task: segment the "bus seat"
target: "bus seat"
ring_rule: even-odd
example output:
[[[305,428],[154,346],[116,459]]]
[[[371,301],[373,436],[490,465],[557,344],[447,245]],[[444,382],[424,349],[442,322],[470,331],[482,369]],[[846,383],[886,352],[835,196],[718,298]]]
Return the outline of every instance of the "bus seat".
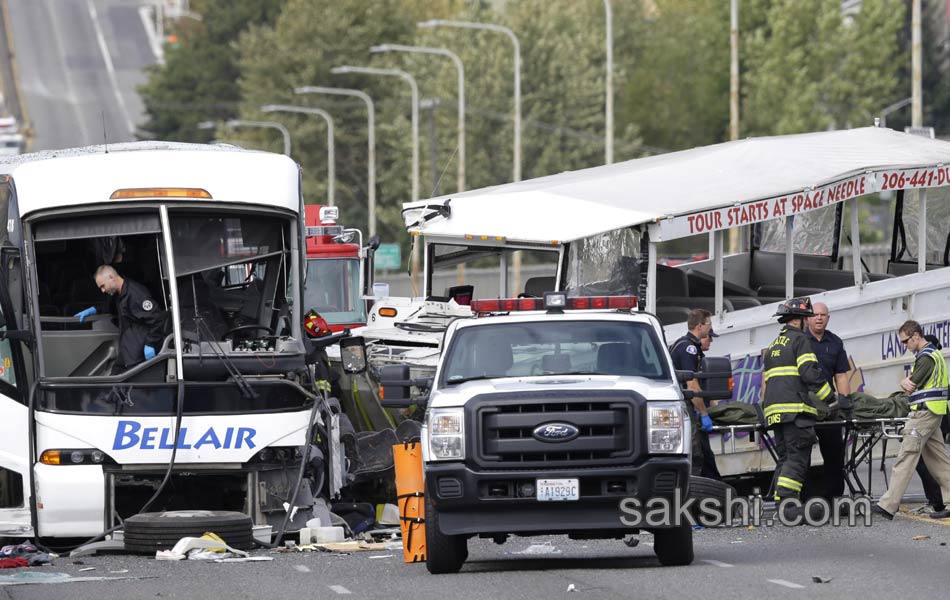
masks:
[[[768,303],[764,298],[770,299],[775,298],[787,299],[785,291],[785,284],[780,285],[762,285],[757,289],[758,296],[763,303]],[[793,289],[794,296],[798,297],[809,296],[827,291],[823,288],[808,287],[796,286]]]
[[[689,284],[686,272],[676,268],[660,264],[656,264],[656,269],[656,292],[657,296],[689,296]]]
[[[785,252],[772,252],[757,250],[752,253],[751,262],[749,287],[756,290],[760,287],[766,285],[784,285],[785,271]],[[827,269],[832,266],[830,257],[825,256],[801,254],[795,253],[794,258],[794,265],[799,268],[810,268]]]
[[[689,310],[688,308],[679,306],[658,306],[656,310],[656,315],[662,326],[663,325],[667,325],[686,322],[688,320]]]
[[[554,276],[539,276],[537,277],[532,277],[526,280],[524,290],[524,295],[532,297],[543,297],[544,292],[555,291],[556,284]]]
[[[690,296],[715,296],[715,279],[712,275],[693,269],[686,270],[688,281]],[[742,296],[755,297],[755,291],[749,288],[724,280],[723,283],[723,294],[729,297]]]
[[[852,286],[854,285],[854,273],[851,271],[847,271],[824,269],[801,268],[795,270],[794,279],[795,286],[822,288],[825,290],[834,290]]]
[[[899,262],[889,261],[887,269],[887,273],[895,276],[899,276],[916,273],[918,269],[917,261],[909,262]],[[928,271],[945,267],[947,265],[928,263],[926,265],[926,270]]]
[[[746,296],[731,296],[725,296],[725,299],[732,303],[735,310],[741,310],[763,305],[759,298]]]
[[[668,297],[657,298],[657,306],[677,306],[686,308],[688,310],[697,309],[705,309],[711,312],[715,312],[715,298],[711,297]],[[728,298],[723,298],[723,311],[730,312],[734,311],[734,306]]]

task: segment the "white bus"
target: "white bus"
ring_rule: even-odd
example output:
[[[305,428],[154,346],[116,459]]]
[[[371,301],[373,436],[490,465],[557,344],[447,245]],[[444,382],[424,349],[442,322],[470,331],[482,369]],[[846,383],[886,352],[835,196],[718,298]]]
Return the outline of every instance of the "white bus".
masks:
[[[471,313],[457,302],[445,302],[449,291],[433,288],[434,275],[464,265],[499,268],[501,296],[516,311],[518,295],[538,296],[549,290],[566,290],[574,296],[639,295],[640,306],[661,318],[669,343],[685,332],[686,315],[691,308],[708,308],[714,315],[715,341],[711,353],[732,357],[736,401],[759,403],[762,352],[779,330],[773,315],[778,301],[801,294],[828,304],[832,313],[830,328],[843,339],[853,366],[851,389],[885,397],[896,389],[911,361],[895,332],[905,319],[916,319],[950,351],[950,193],[950,144],[875,127],[850,130],[748,139],[514,183],[404,205],[405,225],[424,250],[424,295],[431,301],[377,300],[365,333],[372,367],[403,361],[420,373],[434,367],[445,322]],[[712,446],[726,448],[717,460],[724,476],[773,470],[772,458],[746,438]],[[875,218],[890,250],[874,269],[863,255],[859,221]],[[521,251],[524,264],[547,265],[547,274],[515,284],[513,251]],[[465,294],[486,298],[476,289]],[[677,265],[669,259],[685,253]]]
[[[5,226],[0,234],[0,338],[0,537],[76,537],[100,535],[149,504],[152,511],[187,509],[245,512],[258,524],[279,523],[286,513],[283,504],[299,490],[296,504],[302,508],[339,491],[339,472],[327,473],[337,451],[327,446],[336,420],[318,392],[307,356],[312,347],[302,336],[302,203],[298,165],[285,156],[221,146],[142,142],[20,155],[0,162],[0,208]],[[167,318],[167,334],[153,357],[128,367],[116,368],[118,336],[114,309],[92,278],[100,264],[112,264],[121,276],[145,286]],[[81,320],[73,315],[94,306],[98,314]]]

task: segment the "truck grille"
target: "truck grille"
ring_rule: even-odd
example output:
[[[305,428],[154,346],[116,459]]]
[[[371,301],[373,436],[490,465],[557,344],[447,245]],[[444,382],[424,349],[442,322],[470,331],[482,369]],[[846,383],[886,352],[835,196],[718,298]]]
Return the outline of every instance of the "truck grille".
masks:
[[[636,419],[636,405],[629,399],[620,400],[615,397],[601,400],[549,399],[532,401],[524,398],[505,402],[486,402],[478,404],[475,422],[479,430],[475,435],[478,461],[487,466],[495,465],[506,468],[553,467],[559,466],[588,467],[630,462],[636,450],[633,432]],[[567,424],[577,429],[577,436],[567,441],[550,442],[537,439],[533,434],[537,427],[553,423]]]

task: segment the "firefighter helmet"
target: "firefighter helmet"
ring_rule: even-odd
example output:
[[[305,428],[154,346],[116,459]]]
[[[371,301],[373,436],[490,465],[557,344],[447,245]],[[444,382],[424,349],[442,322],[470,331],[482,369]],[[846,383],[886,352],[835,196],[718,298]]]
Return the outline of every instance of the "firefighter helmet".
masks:
[[[792,319],[799,318],[810,317],[814,315],[810,298],[804,297],[802,298],[792,298],[779,305],[776,312],[773,316],[778,317],[779,323],[785,323]]]
[[[304,328],[309,336],[314,338],[326,336],[332,333],[326,320],[321,316],[315,310],[311,309],[305,314],[304,323]]]

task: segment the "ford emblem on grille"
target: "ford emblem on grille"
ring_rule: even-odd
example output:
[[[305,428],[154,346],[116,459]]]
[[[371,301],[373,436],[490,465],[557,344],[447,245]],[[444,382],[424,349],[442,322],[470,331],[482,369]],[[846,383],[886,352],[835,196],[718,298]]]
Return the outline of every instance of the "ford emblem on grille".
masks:
[[[576,426],[566,423],[549,423],[538,426],[532,432],[533,437],[538,440],[544,442],[566,442],[574,439],[580,434],[579,430]]]

